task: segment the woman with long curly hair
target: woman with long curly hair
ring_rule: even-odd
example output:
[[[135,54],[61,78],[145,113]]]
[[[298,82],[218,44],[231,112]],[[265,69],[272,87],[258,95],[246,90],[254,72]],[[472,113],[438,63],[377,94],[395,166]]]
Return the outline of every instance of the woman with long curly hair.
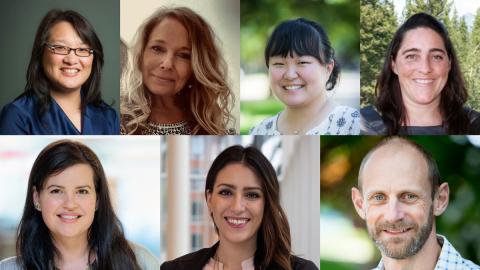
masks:
[[[121,78],[121,108],[122,134],[154,134],[158,135],[179,134],[212,134],[219,135],[233,133],[229,128],[234,120],[231,114],[231,107],[233,103],[232,92],[227,82],[227,71],[225,62],[216,44],[214,32],[205,20],[191,9],[185,7],[161,8],[146,20],[144,24],[138,30],[133,47],[129,54],[129,59]]]
[[[314,270],[318,269],[312,262],[292,255],[290,231],[287,218],[280,204],[279,193],[279,185],[275,171],[268,159],[257,148],[235,145],[224,150],[213,162],[207,175],[205,190],[205,196],[211,217],[220,240],[215,245],[162,264],[161,270],[219,270],[223,269],[262,270],[272,269],[279,270]]]

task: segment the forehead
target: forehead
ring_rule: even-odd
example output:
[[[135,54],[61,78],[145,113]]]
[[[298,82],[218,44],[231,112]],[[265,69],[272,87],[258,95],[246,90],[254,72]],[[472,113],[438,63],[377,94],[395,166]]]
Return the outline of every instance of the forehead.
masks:
[[[429,28],[423,27],[412,29],[406,32],[403,39],[399,49],[400,53],[405,50],[416,48],[422,50],[437,49],[441,49],[446,51],[445,45],[441,36],[435,31]]]
[[[48,39],[51,41],[59,41],[70,42],[83,43],[83,41],[78,34],[71,23],[65,21],[61,21],[56,23],[50,28],[49,35]]]
[[[92,168],[87,164],[76,164],[71,166],[56,174],[50,175],[46,180],[44,184],[44,188],[45,188],[51,185],[57,185],[62,186],[67,188],[71,187],[84,186],[88,185],[94,188],[94,174]]]
[[[259,179],[255,173],[251,169],[245,165],[240,163],[232,163],[227,165],[218,172],[214,186],[217,186],[223,184],[232,185],[238,188],[249,187],[254,187],[261,188],[261,184]]]
[[[188,37],[188,33],[186,28],[177,20],[173,18],[168,17],[165,18],[156,25],[150,34],[149,41],[161,41],[168,44],[179,47],[190,47]]]
[[[421,192],[430,193],[430,183],[428,177],[428,171],[427,162],[420,152],[412,147],[401,143],[396,143],[383,146],[373,152],[365,164],[362,174],[362,189],[365,195],[373,191],[379,191],[387,193],[394,193],[403,192],[408,190]]]

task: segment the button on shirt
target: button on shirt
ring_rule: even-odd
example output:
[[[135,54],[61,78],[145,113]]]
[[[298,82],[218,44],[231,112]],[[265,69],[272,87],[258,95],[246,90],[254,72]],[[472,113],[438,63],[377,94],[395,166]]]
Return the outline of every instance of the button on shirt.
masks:
[[[477,265],[470,261],[463,258],[455,249],[449,241],[445,237],[441,235],[437,235],[437,240],[442,246],[441,252],[435,267],[434,270],[480,270],[480,266]],[[385,270],[382,259],[377,267],[372,270]]]

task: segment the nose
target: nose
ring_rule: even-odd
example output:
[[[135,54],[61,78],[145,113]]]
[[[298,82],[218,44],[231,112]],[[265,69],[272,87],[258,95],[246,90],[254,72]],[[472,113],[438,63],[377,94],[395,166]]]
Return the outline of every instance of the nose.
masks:
[[[403,209],[403,205],[397,200],[391,200],[386,206],[386,212],[384,215],[384,219],[389,222],[392,223],[403,219],[405,214]]]
[[[76,56],[74,51],[72,49],[68,54],[64,56],[63,61],[65,63],[71,65],[76,64],[78,61],[78,56]]]
[[[168,53],[163,56],[162,57],[161,61],[160,66],[162,70],[169,70],[173,68],[173,54],[170,54]]]
[[[431,59],[427,57],[427,58],[422,59],[420,62],[420,66],[419,68],[420,72],[427,74],[431,72],[432,70],[432,64],[430,60]]]
[[[297,78],[298,77],[297,70],[295,65],[287,65],[286,70],[284,74],[284,78],[288,80],[292,80]]]
[[[243,212],[245,209],[244,200],[241,194],[237,194],[239,195],[235,195],[232,202],[231,209],[233,212],[238,213]]]
[[[64,208],[69,209],[74,209],[78,206],[77,205],[75,194],[68,194],[66,193],[65,195],[63,204]]]

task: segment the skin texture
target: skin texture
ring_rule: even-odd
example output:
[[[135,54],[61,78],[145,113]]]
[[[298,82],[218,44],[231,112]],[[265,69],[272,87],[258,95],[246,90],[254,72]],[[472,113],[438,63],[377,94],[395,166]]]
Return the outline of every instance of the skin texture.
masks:
[[[269,61],[269,71],[270,86],[275,95],[288,107],[294,108],[307,106],[313,103],[323,103],[325,96],[325,86],[332,69],[332,64],[326,66],[322,65],[315,57],[307,55],[303,56],[299,56],[294,52],[292,56],[288,55],[285,58],[280,56],[271,57]],[[288,87],[297,88],[288,90]]]
[[[55,92],[68,93],[80,91],[82,85],[86,82],[90,75],[94,56],[93,54],[88,57],[79,57],[72,51],[67,55],[62,55],[56,54],[46,47],[45,47],[43,55],[43,66],[46,76],[52,83],[54,88],[50,90]],[[89,48],[89,45],[84,43],[70,23],[63,21],[57,23],[51,28],[48,43],[54,45],[60,45],[72,48]],[[78,71],[73,73],[68,73],[67,70]]]
[[[175,19],[169,18],[164,18],[153,30],[145,47],[142,59],[141,68],[144,84],[152,95],[161,97],[172,98],[186,86],[188,79],[192,76],[191,57],[191,46],[188,37],[187,31],[183,25]]]
[[[451,66],[443,41],[440,35],[434,31],[428,28],[417,28],[406,32],[396,57],[391,63],[393,72],[398,75],[398,77],[401,89],[403,102],[410,113],[408,118],[414,121],[415,115],[411,111],[429,109],[430,114],[434,115],[437,114],[437,118],[440,122],[432,124],[441,124],[441,119],[439,108],[441,92],[446,84]]]
[[[240,266],[241,261],[253,256],[257,245],[256,241],[258,231],[262,222],[265,202],[263,192],[259,180],[252,170],[240,163],[233,163],[226,166],[218,173],[214,186],[213,191],[207,194],[207,203],[213,217],[214,222],[218,229],[220,244],[218,251],[219,258],[228,266],[236,265]],[[246,221],[246,223],[239,225],[232,224],[231,219]],[[236,258],[232,257],[236,254]]]
[[[57,241],[61,241],[65,239],[72,240],[82,243],[87,241],[87,233],[93,221],[96,207],[96,195],[93,177],[93,172],[90,166],[85,164],[78,164],[72,166],[57,174],[49,177],[46,181],[43,188],[40,192],[34,189],[34,201],[40,205],[42,217],[46,225],[49,229],[53,237]],[[81,216],[77,219],[72,219],[62,218],[62,216]]]
[[[400,141],[395,141],[379,148],[371,155],[364,167],[362,177],[362,191],[356,188],[352,188],[352,198],[356,211],[366,222],[368,233],[382,253],[382,258],[387,269],[433,269],[441,249],[436,239],[436,233],[434,216],[441,215],[448,205],[449,188],[447,183],[441,184],[432,200],[431,185],[428,178],[427,162],[415,148]]]

